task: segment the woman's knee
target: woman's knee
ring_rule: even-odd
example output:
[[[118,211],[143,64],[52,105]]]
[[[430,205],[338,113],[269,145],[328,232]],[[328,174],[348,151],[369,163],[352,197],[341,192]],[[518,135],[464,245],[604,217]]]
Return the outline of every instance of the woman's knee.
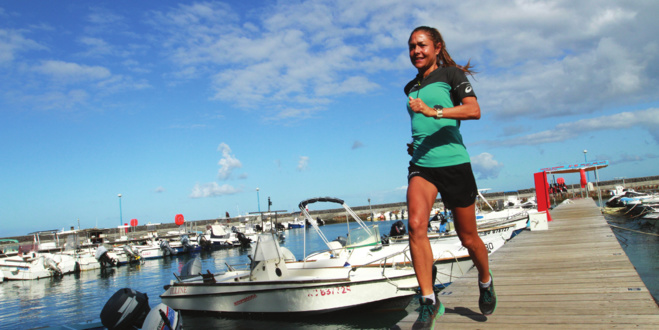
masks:
[[[427,233],[427,224],[425,224],[420,221],[416,221],[410,220],[408,223],[408,227],[409,235],[411,236],[415,236],[426,235]]]
[[[482,241],[479,236],[476,234],[474,235],[460,235],[459,237],[461,242],[464,247],[470,250],[475,250],[481,247],[485,247]]]

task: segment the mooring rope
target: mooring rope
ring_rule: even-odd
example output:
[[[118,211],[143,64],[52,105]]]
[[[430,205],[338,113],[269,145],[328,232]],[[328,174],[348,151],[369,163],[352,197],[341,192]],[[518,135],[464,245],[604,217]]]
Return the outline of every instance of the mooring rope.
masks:
[[[651,233],[644,232],[636,230],[626,228],[613,225],[609,224],[609,226],[615,228],[630,231],[642,234],[650,235],[659,237],[659,234]]]

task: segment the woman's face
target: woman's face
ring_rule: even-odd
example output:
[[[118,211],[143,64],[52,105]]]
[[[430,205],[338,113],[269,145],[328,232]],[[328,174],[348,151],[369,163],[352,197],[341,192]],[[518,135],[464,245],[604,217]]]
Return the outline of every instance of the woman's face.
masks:
[[[417,68],[420,73],[430,72],[437,68],[437,56],[441,49],[441,45],[435,45],[433,41],[425,31],[416,31],[411,36],[409,40],[409,54],[412,64]]]

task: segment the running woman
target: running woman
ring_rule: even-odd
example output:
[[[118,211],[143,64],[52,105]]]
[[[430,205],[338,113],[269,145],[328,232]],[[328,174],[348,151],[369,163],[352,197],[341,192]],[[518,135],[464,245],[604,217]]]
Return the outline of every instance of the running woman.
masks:
[[[433,259],[431,247],[427,234],[429,215],[439,192],[445,206],[452,211],[455,227],[462,244],[468,251],[479,273],[479,285],[480,289],[479,308],[484,315],[491,315],[496,307],[496,297],[488,261],[488,251],[478,235],[475,212],[477,189],[468,154],[459,129],[462,120],[480,120],[480,108],[475,94],[466,76],[474,74],[469,63],[465,66],[457,65],[449,55],[442,37],[437,29],[421,25],[412,31],[408,41],[410,59],[419,74],[406,85],[404,91],[408,98],[407,108],[411,121],[413,143],[408,144],[408,152],[412,157],[409,168],[407,198],[409,217],[410,246],[415,272],[421,291],[419,315],[412,329],[434,328],[435,319],[444,313],[444,308],[435,293],[432,275]]]

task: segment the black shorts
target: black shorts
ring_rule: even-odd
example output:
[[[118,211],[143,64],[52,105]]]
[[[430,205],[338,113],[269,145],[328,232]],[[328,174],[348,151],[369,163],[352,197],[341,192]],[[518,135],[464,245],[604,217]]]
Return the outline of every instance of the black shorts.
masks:
[[[439,193],[446,208],[451,209],[455,207],[466,207],[471,205],[475,202],[477,194],[477,187],[470,162],[453,166],[430,168],[418,166],[410,162],[408,170],[408,184],[412,177],[419,176],[436,186]]]

